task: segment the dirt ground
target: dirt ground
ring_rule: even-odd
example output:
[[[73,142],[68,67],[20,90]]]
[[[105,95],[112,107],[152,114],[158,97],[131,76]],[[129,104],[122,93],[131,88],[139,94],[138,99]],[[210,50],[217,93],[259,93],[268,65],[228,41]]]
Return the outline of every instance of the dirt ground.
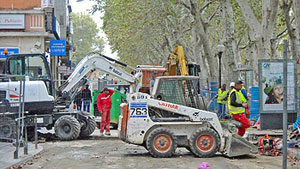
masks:
[[[136,168],[147,169],[154,169],[158,168],[169,169],[194,169],[203,162],[207,162],[211,164],[211,169],[271,169],[282,168],[281,164],[282,162],[282,156],[276,157],[265,156],[257,155],[245,156],[237,158],[227,158],[221,155],[218,155],[212,158],[196,158],[189,152],[186,149],[182,148],[177,149],[175,157],[169,158],[154,158],[142,147],[128,144],[116,139],[100,139],[94,140],[80,140],[64,142],[59,141],[55,142],[49,142],[41,144],[44,149],[40,155],[36,156],[34,160],[28,163],[23,166],[24,169],[37,169],[41,168],[48,169],[58,169],[62,168],[69,169],[97,168],[106,169],[132,169]],[[289,161],[289,168],[297,168],[296,166],[292,167]]]

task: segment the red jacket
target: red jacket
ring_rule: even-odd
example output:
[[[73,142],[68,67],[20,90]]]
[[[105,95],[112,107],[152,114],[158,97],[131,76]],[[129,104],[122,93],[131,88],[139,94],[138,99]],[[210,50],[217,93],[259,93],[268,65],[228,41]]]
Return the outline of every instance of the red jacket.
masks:
[[[103,109],[110,110],[112,106],[111,97],[111,96],[114,92],[113,90],[109,89],[108,88],[109,92],[108,95],[105,96],[103,93],[100,93],[97,98],[97,103],[98,111],[101,112],[102,112]]]

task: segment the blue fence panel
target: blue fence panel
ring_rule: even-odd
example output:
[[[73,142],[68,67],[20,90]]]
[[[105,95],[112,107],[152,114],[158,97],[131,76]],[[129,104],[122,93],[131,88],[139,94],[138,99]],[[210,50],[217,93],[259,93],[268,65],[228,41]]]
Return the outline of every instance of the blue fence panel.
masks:
[[[257,87],[252,87],[251,90],[251,100],[250,115],[250,119],[257,120],[258,120],[259,116],[259,88]]]

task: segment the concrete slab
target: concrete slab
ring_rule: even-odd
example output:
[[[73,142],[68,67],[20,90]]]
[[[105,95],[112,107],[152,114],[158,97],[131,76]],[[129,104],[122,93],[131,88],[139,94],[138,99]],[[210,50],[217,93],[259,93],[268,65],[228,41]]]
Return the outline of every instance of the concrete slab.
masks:
[[[267,132],[269,136],[278,137],[279,137],[283,135],[283,130],[258,130],[255,128],[250,127],[250,128],[247,129],[247,132],[250,134],[254,134],[258,136],[264,136]],[[290,132],[291,131],[288,131],[288,135]]]
[[[44,148],[40,145],[38,145],[38,149],[35,149],[35,145],[31,143],[28,144],[28,155],[24,155],[24,151],[23,147],[19,149],[19,157],[18,159],[14,159],[14,152],[16,148],[14,147],[12,143],[6,143],[0,142],[0,168],[7,169],[5,168],[10,169],[11,166],[16,166],[22,163],[24,163],[28,161],[33,159],[35,155],[39,154],[43,149]]]

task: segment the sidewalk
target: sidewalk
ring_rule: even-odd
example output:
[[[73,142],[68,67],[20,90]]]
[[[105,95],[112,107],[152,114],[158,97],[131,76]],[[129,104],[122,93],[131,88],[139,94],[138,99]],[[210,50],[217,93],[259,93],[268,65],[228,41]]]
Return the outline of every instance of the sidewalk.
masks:
[[[15,166],[28,161],[34,158],[34,156],[42,151],[43,149],[41,145],[38,145],[38,149],[35,149],[35,145],[31,143],[28,144],[28,155],[24,155],[24,151],[22,146],[22,148],[19,148],[19,157],[18,159],[14,159],[14,152],[16,148],[17,147],[14,147],[12,143],[10,143],[0,142],[0,168],[3,169],[10,169],[11,166]]]

